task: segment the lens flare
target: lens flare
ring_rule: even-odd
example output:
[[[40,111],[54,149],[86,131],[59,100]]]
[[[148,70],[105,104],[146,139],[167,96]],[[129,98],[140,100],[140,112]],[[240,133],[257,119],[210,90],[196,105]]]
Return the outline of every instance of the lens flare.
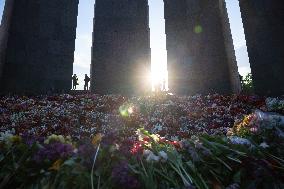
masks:
[[[128,113],[131,114],[135,113],[134,112],[134,108],[133,107],[129,107],[128,109]]]
[[[119,111],[121,116],[123,117],[127,117],[134,113],[134,109],[135,109],[133,105],[131,104],[125,104],[121,106],[120,105]]]
[[[197,34],[199,34],[203,32],[203,29],[201,25],[196,25],[194,28],[194,32]]]

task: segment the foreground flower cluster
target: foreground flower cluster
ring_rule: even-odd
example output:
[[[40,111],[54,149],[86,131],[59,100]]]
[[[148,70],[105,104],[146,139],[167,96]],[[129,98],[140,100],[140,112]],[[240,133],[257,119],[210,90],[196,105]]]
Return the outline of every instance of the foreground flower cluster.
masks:
[[[284,188],[284,129],[283,102],[279,99],[267,99],[249,96],[223,96],[217,95],[185,97],[180,97],[164,95],[148,97],[135,97],[83,95],[78,96],[60,95],[61,96],[21,97],[1,97],[0,102],[0,188],[145,188],[149,189],[168,188],[182,189],[193,188],[226,188],[230,189],[245,188]]]

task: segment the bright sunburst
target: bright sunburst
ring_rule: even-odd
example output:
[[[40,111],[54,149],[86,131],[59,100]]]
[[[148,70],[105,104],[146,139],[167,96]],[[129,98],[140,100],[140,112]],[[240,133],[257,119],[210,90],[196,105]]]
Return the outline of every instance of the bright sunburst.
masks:
[[[167,60],[166,41],[165,28],[164,9],[159,7],[164,7],[164,5],[163,0],[150,0],[149,2],[150,14],[150,20],[151,42],[151,75],[152,91],[159,90],[168,90],[168,79],[167,64]]]
[[[152,49],[152,69],[151,75],[152,87],[152,91],[158,91],[162,90],[164,91],[168,91],[168,80],[167,61],[167,54],[166,50],[164,50]]]

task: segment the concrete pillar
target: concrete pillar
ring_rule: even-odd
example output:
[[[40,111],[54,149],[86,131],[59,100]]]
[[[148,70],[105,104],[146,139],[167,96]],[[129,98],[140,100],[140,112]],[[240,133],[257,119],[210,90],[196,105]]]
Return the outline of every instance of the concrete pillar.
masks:
[[[134,94],[144,92],[151,89],[151,84],[148,76],[150,73],[150,44],[149,13],[148,0],[96,0],[93,36],[91,74],[91,90],[96,93],[103,94],[119,93],[120,94]]]
[[[167,37],[168,66],[169,74],[169,87],[172,92],[179,94],[194,94],[199,93],[203,94],[214,93],[219,93],[223,94],[240,92],[240,84],[235,55],[227,11],[224,0],[164,0],[165,6],[166,33]]]
[[[246,38],[248,53],[250,62],[254,85],[255,92],[260,95],[267,95],[278,96],[284,94],[284,23],[284,2],[280,0],[239,0]]]
[[[35,93],[58,92],[68,92],[71,88],[71,80],[73,69],[73,64],[75,45],[78,5],[78,0],[23,0],[6,0],[5,9],[1,26],[0,41],[0,68],[1,72],[0,77],[0,89],[2,93]]]

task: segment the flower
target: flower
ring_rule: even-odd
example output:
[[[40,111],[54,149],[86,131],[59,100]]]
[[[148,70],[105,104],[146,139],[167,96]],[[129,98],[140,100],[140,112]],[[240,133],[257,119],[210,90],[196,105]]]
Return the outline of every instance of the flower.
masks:
[[[13,143],[17,143],[21,142],[22,138],[20,136],[16,135],[15,135],[11,137],[10,136],[10,141]]]
[[[150,151],[152,150],[145,149],[147,150],[143,150],[143,156],[147,157],[149,155],[154,152]]]
[[[229,137],[231,143],[234,144],[242,145],[253,146],[253,144],[247,139],[235,136],[230,136],[232,137]]]
[[[14,143],[18,143],[22,141],[22,138],[20,136],[12,134],[15,132],[12,129],[11,131],[7,131],[3,132],[0,133],[0,143],[2,142],[8,146],[9,147],[13,145]]]
[[[202,134],[206,133],[211,135],[220,134],[224,134],[234,125],[234,120],[242,117],[253,109],[259,109],[264,103],[264,99],[241,95],[235,96],[210,95],[206,96],[199,95],[192,97],[185,97],[171,96],[167,95],[163,97],[135,97],[129,98],[116,95],[107,95],[103,96],[88,94],[82,95],[61,95],[43,96],[32,98],[21,96],[4,97],[0,99],[0,106],[5,109],[0,115],[1,131],[11,130],[12,128],[16,128],[17,134],[21,136],[24,133],[39,137],[51,136],[53,134],[58,136],[47,139],[46,143],[54,139],[63,143],[63,137],[68,141],[65,137],[59,135],[69,135],[73,138],[80,139],[90,137],[98,133],[105,135],[113,131],[122,131],[128,136],[133,136],[138,128],[142,125],[148,130],[155,134],[157,133],[166,138],[175,140],[186,138],[195,134]],[[146,134],[141,130],[137,132],[139,140],[143,140]],[[250,132],[250,125],[246,131]]]
[[[138,142],[134,143],[134,144],[131,150],[130,149],[131,154],[135,155],[140,154],[143,152],[143,146],[141,142]]]
[[[100,134],[95,135],[92,140],[92,144],[94,145],[98,145],[101,141],[103,137],[103,135],[99,133]]]
[[[157,134],[152,134],[150,135],[152,139],[156,142],[159,142],[160,140],[160,136]]]
[[[138,135],[138,140],[141,141],[145,140],[143,139],[147,137],[148,136],[144,134],[143,131],[144,130],[138,129],[136,132],[137,137]]]
[[[12,131],[4,131],[6,132],[1,132],[0,135],[0,142],[6,142],[10,141],[10,140],[14,135],[10,132]]]
[[[70,144],[66,144],[58,142],[52,142],[54,143],[46,144],[41,148],[38,151],[35,155],[34,158],[35,161],[39,163],[46,159],[52,161],[59,159],[65,159],[70,156],[73,155],[74,151],[74,149],[72,145]]]
[[[147,162],[158,162],[159,161],[161,157],[156,155],[150,150],[144,150],[143,153],[144,158],[145,157]]]
[[[166,152],[162,151],[160,151],[159,153],[158,151],[158,155],[162,158],[161,159],[162,162],[166,162],[168,160],[168,156]]]
[[[53,170],[58,171],[61,166],[63,162],[61,159],[57,159],[59,160],[55,161],[49,169],[49,170]]]
[[[266,142],[262,142],[259,146],[262,148],[268,148],[269,146]]]
[[[233,183],[235,184],[232,184],[229,186],[224,189],[240,189],[240,185],[237,183]]]
[[[53,142],[58,142],[65,143],[66,142],[64,137],[62,135],[58,135],[52,134],[52,135],[47,137],[47,138],[44,142],[44,144],[49,144]]]
[[[151,153],[146,157],[146,161],[149,162],[159,162],[160,158],[160,156],[156,156],[153,152]]]

